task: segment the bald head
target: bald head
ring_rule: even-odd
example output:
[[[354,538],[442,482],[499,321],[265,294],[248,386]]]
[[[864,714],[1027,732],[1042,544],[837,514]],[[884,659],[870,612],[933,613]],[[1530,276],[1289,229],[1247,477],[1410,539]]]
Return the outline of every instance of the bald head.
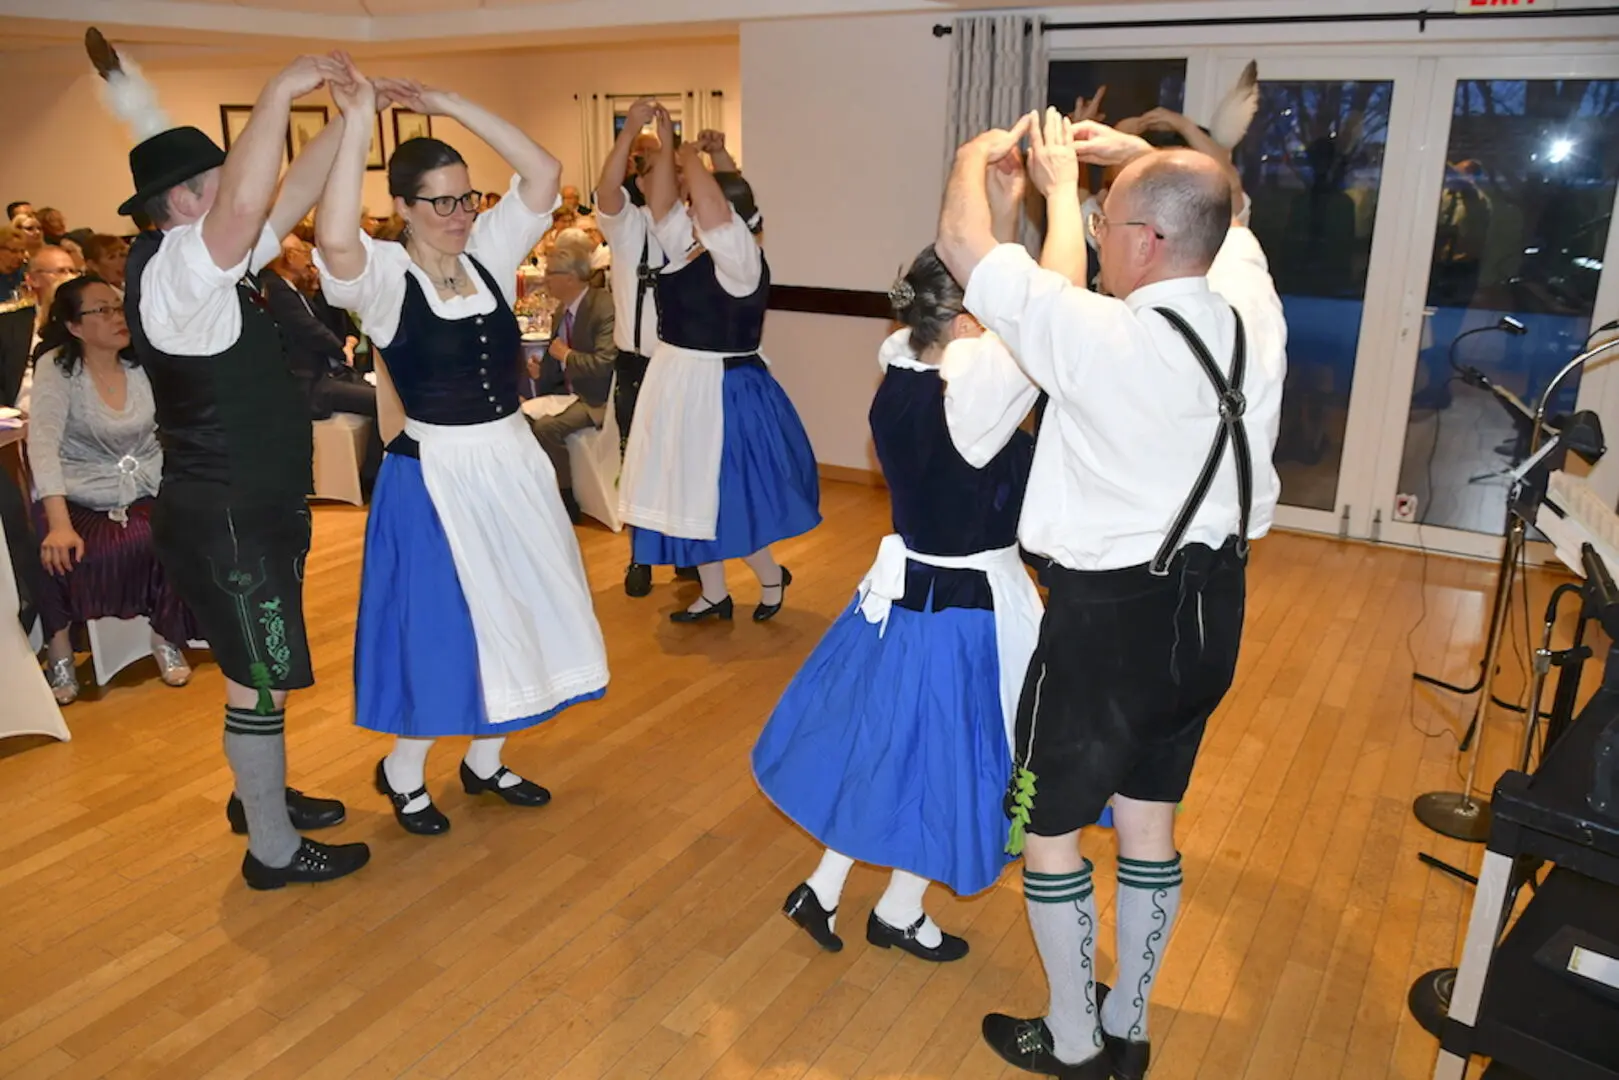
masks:
[[[1149,222],[1164,236],[1164,253],[1173,270],[1188,276],[1204,275],[1225,240],[1233,215],[1231,187],[1219,164],[1204,154],[1185,149],[1168,149],[1145,155],[1123,169],[1109,196],[1108,218],[1115,220],[1135,219]]]

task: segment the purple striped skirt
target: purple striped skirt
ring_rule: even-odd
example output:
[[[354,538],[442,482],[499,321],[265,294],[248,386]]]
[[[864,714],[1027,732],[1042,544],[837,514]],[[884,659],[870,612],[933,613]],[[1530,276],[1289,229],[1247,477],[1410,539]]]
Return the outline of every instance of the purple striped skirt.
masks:
[[[142,499],[128,507],[126,525],[113,521],[108,514],[68,502],[71,523],[86,545],[83,559],[66,575],[45,574],[43,594],[39,604],[46,637],[93,619],[147,617],[158,634],[175,645],[203,637],[195,619],[168,582],[153,547],[150,519],[155,499]],[[50,531],[42,502],[34,504],[34,523],[41,539]]]

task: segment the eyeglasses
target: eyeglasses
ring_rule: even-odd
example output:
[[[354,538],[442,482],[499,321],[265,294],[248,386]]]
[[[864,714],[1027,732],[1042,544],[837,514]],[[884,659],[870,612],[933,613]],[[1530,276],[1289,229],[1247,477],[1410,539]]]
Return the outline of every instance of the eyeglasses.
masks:
[[[80,312],[80,318],[113,314],[120,316],[125,314],[123,307],[114,305],[112,306],[107,306],[85,309]]]
[[[1166,239],[1165,235],[1149,222],[1141,221],[1132,221],[1110,222],[1104,214],[1100,212],[1094,211],[1086,216],[1086,227],[1089,234],[1092,238],[1100,240],[1102,232],[1107,228],[1114,225],[1121,226],[1131,226],[1148,228],[1158,240]]]
[[[451,216],[458,207],[469,213],[476,213],[481,205],[484,193],[476,191],[471,191],[459,196],[423,197],[419,196],[408,198],[405,202],[412,204],[419,202],[430,202],[438,216],[445,217]]]

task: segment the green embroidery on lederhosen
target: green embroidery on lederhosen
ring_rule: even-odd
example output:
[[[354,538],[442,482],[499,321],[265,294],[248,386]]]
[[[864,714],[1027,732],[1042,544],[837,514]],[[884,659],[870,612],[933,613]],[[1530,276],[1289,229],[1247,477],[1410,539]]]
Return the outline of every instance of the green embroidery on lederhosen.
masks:
[[[268,578],[262,556],[258,561],[255,573],[239,567],[230,567],[222,575],[216,561],[210,556],[208,560],[212,576],[216,585],[232,597],[241,633],[249,651],[251,684],[258,692],[255,710],[259,715],[266,715],[273,711],[273,700],[270,693],[272,678],[259,646],[258,631],[247,597],[264,585]],[[281,632],[284,665],[286,656],[284,625]],[[279,608],[280,600],[271,601]]]

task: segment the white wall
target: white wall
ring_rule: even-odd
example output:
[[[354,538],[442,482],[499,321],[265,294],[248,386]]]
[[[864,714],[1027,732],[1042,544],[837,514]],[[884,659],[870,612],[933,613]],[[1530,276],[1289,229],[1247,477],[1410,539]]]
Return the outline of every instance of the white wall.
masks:
[[[883,16],[746,23],[742,28],[742,123],[748,150],[746,169],[766,218],[766,250],[776,284],[887,291],[899,268],[934,238],[943,183],[946,85],[950,43],[932,37],[930,16]],[[875,470],[866,423],[871,397],[879,378],[875,351],[889,329],[885,321],[772,311],[766,326],[764,350],[804,421],[820,463]]]
[[[707,86],[724,91],[726,124],[742,151],[738,48],[735,42],[683,41],[669,44],[452,55],[433,58],[377,61],[373,73],[409,76],[455,90],[520,125],[562,160],[565,180],[588,190],[595,178],[581,176],[581,124],[574,94],[664,92]],[[17,83],[7,95],[6,153],[0,155],[0,203],[23,199],[63,209],[70,226],[126,233],[130,223],[116,216],[116,207],[130,192],[127,131],[107,114],[97,98],[95,76],[40,71]],[[220,104],[251,104],[274,70],[267,68],[148,71],[164,105],[177,123],[193,124],[221,142]],[[453,122],[434,119],[434,134],[454,144],[468,159],[476,188],[504,191],[511,174],[495,154]],[[388,212],[384,172],[367,174],[366,204],[377,213]],[[393,137],[388,115],[383,117],[385,148],[391,153]],[[304,103],[326,103],[318,94]]]

